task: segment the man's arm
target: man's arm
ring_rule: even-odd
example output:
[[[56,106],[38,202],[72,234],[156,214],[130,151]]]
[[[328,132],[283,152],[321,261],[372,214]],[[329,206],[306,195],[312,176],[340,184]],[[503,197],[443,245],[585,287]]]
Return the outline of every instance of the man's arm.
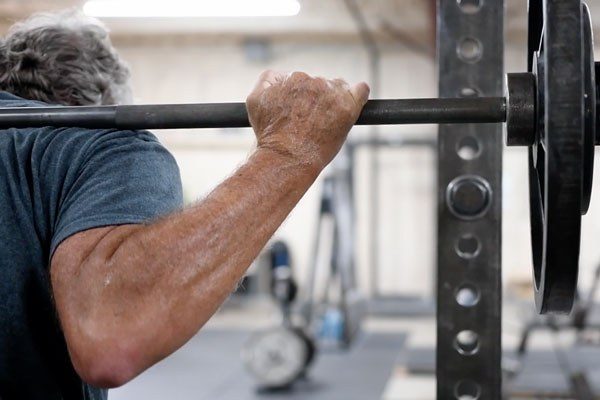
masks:
[[[312,78],[300,72],[287,76],[266,72],[247,101],[250,119],[257,135],[257,149],[247,162],[202,201],[194,206],[149,225],[129,225],[88,230],[68,238],[57,249],[51,262],[51,277],[57,309],[74,366],[83,379],[99,387],[119,386],[178,349],[200,329],[232,291],[252,261],[320,173],[336,154],[368,97],[368,88],[364,83],[350,88],[343,82]]]

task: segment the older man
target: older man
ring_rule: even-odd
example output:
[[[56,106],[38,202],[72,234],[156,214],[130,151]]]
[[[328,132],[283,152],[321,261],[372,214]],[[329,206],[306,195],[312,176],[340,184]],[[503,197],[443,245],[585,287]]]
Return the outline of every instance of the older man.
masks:
[[[1,168],[0,193],[0,393],[1,399],[106,399],[106,388],[122,385],[187,342],[206,322],[234,288],[253,259],[340,148],[367,99],[369,90],[365,83],[350,87],[343,81],[314,78],[299,72],[284,75],[270,71],[263,73],[246,103],[257,140],[256,149],[246,162],[204,200],[183,209],[179,173],[174,159],[149,132],[45,128],[39,129],[9,129],[0,133]],[[0,107],[34,107],[41,102],[68,105],[95,105],[129,101],[128,69],[119,59],[102,25],[73,12],[55,15],[39,15],[12,27],[0,46]]]

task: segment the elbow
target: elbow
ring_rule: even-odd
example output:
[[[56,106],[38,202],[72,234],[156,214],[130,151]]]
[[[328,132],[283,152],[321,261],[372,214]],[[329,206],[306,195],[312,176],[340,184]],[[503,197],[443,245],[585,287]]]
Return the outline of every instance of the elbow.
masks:
[[[95,387],[105,389],[111,389],[120,387],[132,380],[137,374],[129,367],[120,361],[108,360],[93,360],[95,361],[78,364],[74,366],[76,371],[83,381]]]
[[[69,350],[72,362],[75,370],[83,381],[95,387],[107,389],[116,388],[122,386],[130,381],[142,372],[146,368],[142,368],[138,362],[140,353],[138,349],[126,338],[113,337],[109,339],[97,340],[84,339],[79,341],[73,345],[69,345]]]

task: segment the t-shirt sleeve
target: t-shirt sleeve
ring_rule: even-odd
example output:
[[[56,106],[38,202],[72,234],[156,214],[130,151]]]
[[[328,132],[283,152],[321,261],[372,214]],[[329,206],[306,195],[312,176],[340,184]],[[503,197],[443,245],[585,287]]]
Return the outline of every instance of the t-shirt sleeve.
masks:
[[[107,133],[86,148],[85,162],[78,168],[76,177],[59,203],[51,242],[50,255],[51,257],[60,243],[70,236],[85,230],[106,226],[152,222],[159,217],[180,209],[183,203],[182,188],[179,170],[174,158],[158,141],[151,133],[143,131],[122,131]]]

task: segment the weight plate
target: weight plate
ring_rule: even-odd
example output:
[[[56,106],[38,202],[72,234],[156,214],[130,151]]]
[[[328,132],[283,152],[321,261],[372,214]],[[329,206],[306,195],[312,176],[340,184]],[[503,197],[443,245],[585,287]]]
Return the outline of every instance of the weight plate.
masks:
[[[306,335],[296,328],[278,327],[254,334],[242,349],[242,359],[247,369],[262,388],[274,389],[287,387],[303,375],[308,365],[312,361],[314,354],[314,347]]]
[[[535,141],[529,152],[530,207],[536,305],[539,312],[570,312],[574,300],[578,272],[581,220],[583,202],[585,120],[584,113],[585,102],[584,95],[585,68],[584,45],[575,45],[591,38],[584,39],[584,12],[581,0],[531,0],[529,4],[529,32],[530,69],[537,76],[538,116]]]
[[[596,95],[595,66],[593,33],[591,17],[588,7],[584,2],[582,11],[583,13],[583,46],[584,66],[584,93],[585,95],[584,122],[583,185],[582,198],[582,215],[586,214],[590,205],[592,189],[596,130],[596,104],[597,100]]]
[[[296,327],[292,329],[304,340],[307,347],[307,353],[305,361],[305,372],[308,367],[312,365],[317,353],[316,345],[313,339],[301,328]]]

